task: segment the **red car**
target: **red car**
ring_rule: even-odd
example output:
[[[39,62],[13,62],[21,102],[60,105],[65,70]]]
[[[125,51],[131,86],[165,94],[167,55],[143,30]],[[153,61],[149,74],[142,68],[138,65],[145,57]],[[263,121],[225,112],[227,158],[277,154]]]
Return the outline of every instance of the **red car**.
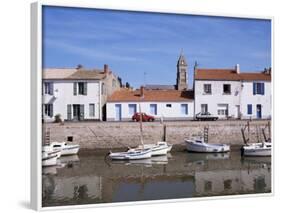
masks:
[[[142,115],[142,121],[146,122],[146,121],[150,122],[155,120],[156,119],[152,116],[148,115],[145,113],[141,113]],[[135,121],[140,121],[140,113],[136,113],[132,116],[132,120]]]

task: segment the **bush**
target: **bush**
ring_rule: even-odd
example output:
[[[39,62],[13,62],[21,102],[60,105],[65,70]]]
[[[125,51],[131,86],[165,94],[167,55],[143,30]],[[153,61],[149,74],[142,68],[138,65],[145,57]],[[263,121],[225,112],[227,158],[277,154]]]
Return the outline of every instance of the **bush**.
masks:
[[[61,115],[60,114],[56,114],[55,117],[55,118],[54,122],[57,123],[61,123],[62,122]]]

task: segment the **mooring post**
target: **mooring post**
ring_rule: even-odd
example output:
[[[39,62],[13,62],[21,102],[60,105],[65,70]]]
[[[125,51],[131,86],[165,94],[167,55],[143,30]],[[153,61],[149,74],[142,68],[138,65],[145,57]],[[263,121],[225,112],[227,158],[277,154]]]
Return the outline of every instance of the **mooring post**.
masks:
[[[167,137],[166,123],[165,125],[164,123],[163,128],[163,141],[166,141]]]

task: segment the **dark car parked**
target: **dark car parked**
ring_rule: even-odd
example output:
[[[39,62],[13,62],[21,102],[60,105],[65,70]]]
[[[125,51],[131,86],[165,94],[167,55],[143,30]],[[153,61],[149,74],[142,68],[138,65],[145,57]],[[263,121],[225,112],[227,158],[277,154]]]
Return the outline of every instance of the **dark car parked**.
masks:
[[[146,121],[150,122],[155,120],[156,119],[152,116],[148,115],[145,113],[141,113],[142,115],[142,121],[146,122]],[[140,113],[136,113],[132,116],[132,120],[135,121],[140,121]]]
[[[201,120],[199,121],[204,120],[214,120],[212,121],[218,120],[218,117],[211,114],[212,113],[206,112],[199,112],[201,113],[196,114],[196,120]]]

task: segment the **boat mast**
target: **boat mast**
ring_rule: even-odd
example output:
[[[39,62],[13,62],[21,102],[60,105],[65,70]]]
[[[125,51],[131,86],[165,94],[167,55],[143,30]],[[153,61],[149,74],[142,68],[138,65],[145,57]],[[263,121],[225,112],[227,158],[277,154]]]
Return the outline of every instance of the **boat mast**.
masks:
[[[142,114],[141,109],[141,105],[139,102],[139,109],[140,113],[139,111],[140,115],[140,123],[139,121],[140,125],[140,136],[142,147],[144,148],[143,138],[143,134],[142,121]]]

